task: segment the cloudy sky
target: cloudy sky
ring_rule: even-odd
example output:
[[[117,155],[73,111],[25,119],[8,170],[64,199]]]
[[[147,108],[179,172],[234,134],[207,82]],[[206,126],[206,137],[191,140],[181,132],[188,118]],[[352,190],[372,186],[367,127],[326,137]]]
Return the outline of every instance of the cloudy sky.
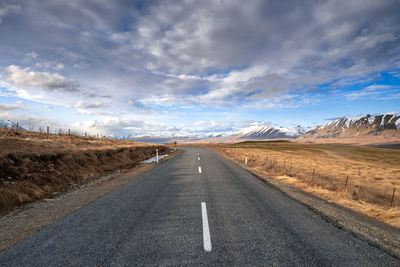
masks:
[[[244,127],[256,124],[267,124],[289,127],[298,125],[315,126],[335,117],[400,111],[400,4],[399,0],[269,1],[265,0],[255,1],[206,0],[198,1],[146,1],[34,0],[28,1],[0,0],[0,119],[9,119],[33,127],[49,125],[53,128],[65,128],[117,136],[137,135],[228,134]]]

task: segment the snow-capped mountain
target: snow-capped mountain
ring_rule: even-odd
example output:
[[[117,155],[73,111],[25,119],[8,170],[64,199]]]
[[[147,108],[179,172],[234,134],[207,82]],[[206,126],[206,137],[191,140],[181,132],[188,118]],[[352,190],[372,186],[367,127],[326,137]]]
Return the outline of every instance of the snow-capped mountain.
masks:
[[[382,135],[390,137],[400,137],[400,114],[394,113],[387,113],[380,115],[365,115],[357,117],[342,117],[324,125],[318,127],[304,134],[304,137],[321,138],[348,138],[366,136],[375,136]]]
[[[13,128],[15,129],[16,127],[16,123],[13,122],[9,120],[0,120],[0,128],[5,128],[5,127],[10,129]],[[25,130],[24,128],[19,125],[19,129],[24,130]]]
[[[282,127],[264,126],[251,126],[244,129],[233,135],[231,136],[233,137],[243,139],[268,139],[291,138],[296,138],[300,136],[301,136],[301,128],[299,127],[295,129],[290,129]]]

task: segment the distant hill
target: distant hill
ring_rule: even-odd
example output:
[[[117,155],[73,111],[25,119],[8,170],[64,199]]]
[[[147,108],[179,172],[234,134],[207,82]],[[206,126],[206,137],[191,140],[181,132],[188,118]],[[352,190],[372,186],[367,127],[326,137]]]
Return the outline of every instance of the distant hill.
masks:
[[[400,138],[400,115],[396,113],[387,113],[380,115],[368,115],[357,117],[342,117],[324,125],[318,127],[308,132],[303,135],[304,138],[349,138],[372,137],[380,136],[381,137],[396,137]]]

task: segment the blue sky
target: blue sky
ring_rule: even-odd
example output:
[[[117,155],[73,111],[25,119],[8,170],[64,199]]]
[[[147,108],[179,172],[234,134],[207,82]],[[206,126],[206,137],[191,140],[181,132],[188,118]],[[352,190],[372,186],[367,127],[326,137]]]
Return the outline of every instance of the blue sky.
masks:
[[[197,1],[82,1],[34,0],[30,1],[0,0],[0,119],[9,119],[37,129],[49,125],[53,129],[70,128],[76,131],[118,136],[165,135],[193,135],[230,134],[248,126],[262,124],[289,127],[300,125],[307,127],[317,126],[337,117],[400,111],[400,2],[395,0],[267,1]]]

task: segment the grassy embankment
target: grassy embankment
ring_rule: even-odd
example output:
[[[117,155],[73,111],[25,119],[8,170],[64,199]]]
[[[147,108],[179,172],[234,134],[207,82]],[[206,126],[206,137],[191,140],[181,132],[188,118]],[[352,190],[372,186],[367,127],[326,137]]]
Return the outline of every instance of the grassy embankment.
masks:
[[[169,148],[165,146],[155,146],[128,141],[114,140],[103,138],[84,137],[72,134],[48,134],[25,131],[18,131],[7,129],[0,129],[0,215],[5,214],[18,206],[37,200],[51,197],[55,194],[68,190],[72,186],[87,182],[105,174],[118,170],[131,168],[137,165],[142,161],[155,155],[155,149],[158,148],[160,154],[165,154]]]
[[[293,185],[323,198],[374,217],[400,228],[400,150],[395,150],[331,144],[303,144],[286,141],[254,141],[226,145],[220,145],[216,148],[228,158],[240,163],[244,163],[244,155],[248,152],[248,167],[259,173],[267,175],[284,183]],[[397,188],[392,206],[390,205],[394,188]]]

